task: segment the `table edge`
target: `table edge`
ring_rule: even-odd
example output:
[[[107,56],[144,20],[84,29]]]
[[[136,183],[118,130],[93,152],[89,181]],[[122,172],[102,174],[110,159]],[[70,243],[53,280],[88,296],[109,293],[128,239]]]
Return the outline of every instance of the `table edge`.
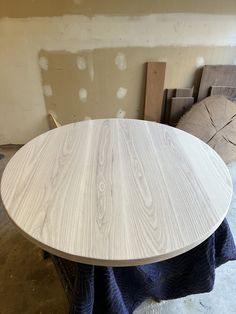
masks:
[[[9,219],[21,234],[27,239],[38,247],[50,253],[51,254],[70,261],[91,265],[95,266],[116,267],[124,267],[137,266],[155,263],[157,262],[161,262],[180,255],[187,252],[196,247],[202,243],[212,235],[218,228],[221,224],[225,218],[228,212],[230,205],[230,203],[222,219],[218,221],[216,225],[200,239],[194,243],[178,250],[168,253],[162,254],[157,256],[153,256],[145,258],[125,260],[112,260],[98,259],[89,257],[79,256],[69,253],[64,252],[55,248],[50,247],[43,243],[32,237],[17,225],[11,217],[5,207],[3,202],[3,208],[7,215]]]

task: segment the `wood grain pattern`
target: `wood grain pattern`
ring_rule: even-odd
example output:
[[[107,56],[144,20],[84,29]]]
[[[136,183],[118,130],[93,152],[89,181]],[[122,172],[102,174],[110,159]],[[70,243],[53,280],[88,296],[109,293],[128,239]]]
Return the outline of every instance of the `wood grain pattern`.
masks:
[[[166,63],[162,62],[151,62],[147,63],[147,70],[146,89],[145,104],[144,115],[144,119],[152,121],[161,122],[162,117],[164,86],[165,75]]]
[[[236,98],[236,87],[228,86],[211,86],[210,95],[212,96],[219,95],[217,96],[221,95],[231,98]],[[236,86],[236,81],[235,84]]]
[[[210,95],[210,87],[213,86],[235,86],[236,82],[236,65],[207,65],[205,66],[204,66],[201,80],[199,90],[197,102],[198,100],[198,102]]]
[[[225,217],[231,200],[232,184],[228,170],[222,160],[210,147],[191,135],[179,130],[157,123],[138,120],[118,119],[90,120],[64,126],[50,131],[36,138],[21,148],[11,160],[4,171],[1,186],[1,195],[8,214],[12,220],[27,237],[49,252],[71,260],[97,265],[116,266],[138,265],[163,260],[180,254],[196,246],[213,233]]]
[[[199,103],[194,105],[191,110],[184,115],[178,123],[177,127],[199,138],[210,146],[219,154],[226,164],[230,163],[236,160],[236,106],[234,102],[230,101],[225,96],[212,96],[206,98]]]

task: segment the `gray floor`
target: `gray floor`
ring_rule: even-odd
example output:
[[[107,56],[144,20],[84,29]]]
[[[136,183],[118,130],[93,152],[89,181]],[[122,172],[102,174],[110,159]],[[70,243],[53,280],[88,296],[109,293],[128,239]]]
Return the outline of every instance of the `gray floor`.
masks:
[[[46,260],[42,259],[42,251],[26,239],[20,234],[9,220],[5,213],[0,199],[0,314],[64,314],[68,313],[68,302],[60,281],[53,264],[50,259]],[[4,149],[0,148],[0,153],[4,154],[5,158],[0,160],[0,178],[6,164],[16,151],[18,147],[8,147]]]
[[[50,259],[43,260],[42,255],[42,251],[19,234],[15,227],[11,223],[3,210],[1,199],[0,200],[0,314],[64,314],[68,313],[68,302],[60,281],[53,264]],[[217,269],[215,288],[211,293],[195,295],[176,300],[158,303],[148,301],[142,304],[135,312],[135,314],[197,314],[201,313],[208,314],[236,314],[236,262],[230,262]],[[234,201],[231,206],[228,216],[228,221],[231,226],[231,230],[236,240],[236,163],[231,168],[231,172],[234,177],[235,187]],[[0,152],[6,156],[0,160],[0,177],[8,161],[13,155],[17,151],[18,147],[11,147],[0,148]]]

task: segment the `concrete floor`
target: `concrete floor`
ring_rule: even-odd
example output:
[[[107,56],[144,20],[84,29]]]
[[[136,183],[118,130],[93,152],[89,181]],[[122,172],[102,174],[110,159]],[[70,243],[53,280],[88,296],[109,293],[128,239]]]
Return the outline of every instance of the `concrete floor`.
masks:
[[[19,233],[10,221],[3,210],[3,206],[0,198],[0,314],[67,314],[69,307],[67,299],[60,281],[53,264],[50,259],[46,260],[42,259],[42,251],[22,236]],[[186,297],[181,299],[158,303],[150,301],[146,301],[136,310],[134,314],[196,314],[200,313],[207,314],[236,314],[236,262],[229,262],[217,269],[215,287],[211,293],[201,294]],[[229,212],[227,217],[233,234],[236,240],[236,162],[229,167],[234,183],[234,198]],[[14,154],[19,147],[0,147],[0,177],[8,161]],[[1,160],[1,154],[6,155]]]
[[[144,302],[135,312],[135,314],[200,314],[198,313],[207,314],[236,314],[236,261],[231,261],[216,269],[216,275],[214,289],[209,293],[191,295],[184,298],[162,302],[158,304],[154,302],[148,301]],[[230,208],[227,215],[227,220],[234,238],[236,241],[236,161],[228,166],[232,178],[234,189],[233,197]]]
[[[42,257],[42,251],[37,247],[21,235],[9,220],[3,208],[2,202],[0,198],[0,314],[67,314],[69,306],[67,299],[57,273],[51,259],[45,260]],[[8,161],[14,154],[19,147],[10,147],[0,148],[0,153],[6,156],[2,159],[0,158],[0,178]]]

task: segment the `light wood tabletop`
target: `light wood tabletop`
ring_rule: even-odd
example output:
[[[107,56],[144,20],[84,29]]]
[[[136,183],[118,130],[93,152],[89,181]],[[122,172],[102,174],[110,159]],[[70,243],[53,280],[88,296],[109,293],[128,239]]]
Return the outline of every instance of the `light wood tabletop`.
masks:
[[[8,215],[23,233],[27,237],[44,249],[54,254],[71,260],[94,265],[117,266],[139,265],[167,259],[188,251],[208,238],[218,227],[226,215],[232,196],[232,182],[227,168],[219,156],[207,145],[193,136],[180,130],[153,122],[124,119],[109,119],[107,120],[90,120],[64,126],[45,133],[31,141],[19,150],[9,162],[2,177],[1,188],[2,199]]]

